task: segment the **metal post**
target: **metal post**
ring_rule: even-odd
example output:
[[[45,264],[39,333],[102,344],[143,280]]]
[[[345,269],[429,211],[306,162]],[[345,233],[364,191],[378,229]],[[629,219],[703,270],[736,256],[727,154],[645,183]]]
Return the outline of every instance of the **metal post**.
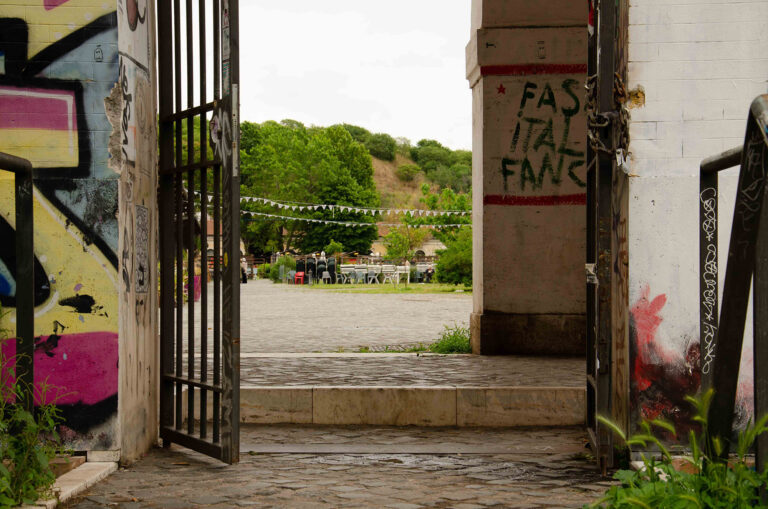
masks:
[[[742,147],[737,147],[702,161],[700,168],[699,217],[699,269],[700,291],[699,295],[700,305],[700,355],[701,387],[702,393],[712,387],[712,381],[719,324],[719,302],[718,211],[719,190],[718,185],[718,172],[740,164],[742,156]]]
[[[33,231],[33,171],[30,161],[0,152],[0,168],[15,173],[15,195],[16,223],[15,228],[16,262],[16,377],[22,388],[22,403],[25,409],[32,412],[34,405],[33,391],[34,373],[34,254]]]

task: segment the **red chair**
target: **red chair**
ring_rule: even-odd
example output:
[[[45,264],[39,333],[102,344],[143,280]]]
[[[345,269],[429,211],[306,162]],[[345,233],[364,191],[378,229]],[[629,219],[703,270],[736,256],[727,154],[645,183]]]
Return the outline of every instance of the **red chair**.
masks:
[[[295,274],[294,283],[297,284],[304,284],[305,273],[303,272],[298,272]]]

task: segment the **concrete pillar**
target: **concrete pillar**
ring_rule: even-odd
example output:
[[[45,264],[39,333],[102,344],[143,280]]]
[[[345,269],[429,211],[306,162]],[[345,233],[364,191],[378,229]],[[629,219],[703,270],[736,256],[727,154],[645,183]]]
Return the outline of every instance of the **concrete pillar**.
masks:
[[[467,49],[467,74],[473,94],[474,306],[471,322],[473,352],[480,354],[584,354],[586,332],[585,314],[586,172],[586,119],[584,111],[584,90],[587,56],[587,2],[561,0],[539,3],[517,0],[472,0],[472,37]]]

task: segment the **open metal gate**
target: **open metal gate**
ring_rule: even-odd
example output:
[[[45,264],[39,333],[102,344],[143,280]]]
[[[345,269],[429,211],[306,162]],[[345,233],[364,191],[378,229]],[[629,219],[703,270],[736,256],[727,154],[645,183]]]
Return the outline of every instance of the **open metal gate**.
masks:
[[[160,264],[161,340],[160,435],[166,447],[173,442],[229,463],[239,462],[239,281],[240,275],[239,220],[239,101],[238,0],[157,0],[159,78],[160,196]]]
[[[596,459],[604,474],[614,464],[614,449],[611,431],[599,423],[597,415],[607,416],[626,430],[628,426],[629,369],[628,266],[627,237],[628,183],[625,167],[628,145],[628,117],[624,106],[627,96],[624,85],[626,74],[627,0],[589,0],[590,14],[588,53],[587,101],[588,119],[587,224],[587,425]]]

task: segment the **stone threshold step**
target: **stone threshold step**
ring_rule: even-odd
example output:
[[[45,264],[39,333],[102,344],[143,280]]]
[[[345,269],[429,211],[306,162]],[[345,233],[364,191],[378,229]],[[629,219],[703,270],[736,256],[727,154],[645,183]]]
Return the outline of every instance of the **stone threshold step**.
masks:
[[[76,468],[57,478],[52,490],[56,496],[56,499],[43,500],[39,500],[33,505],[22,506],[21,509],[42,508],[51,509],[81,493],[93,485],[102,480],[112,473],[117,470],[118,463],[114,462],[85,462]]]
[[[331,386],[240,386],[240,404],[241,422],[259,424],[363,425],[438,427],[442,426],[477,427],[576,426],[585,424],[586,408],[586,389],[581,387],[478,387],[444,386],[417,387],[413,386]],[[195,391],[195,415],[199,415],[199,391]],[[212,394],[208,393],[208,406],[212,406]]]

